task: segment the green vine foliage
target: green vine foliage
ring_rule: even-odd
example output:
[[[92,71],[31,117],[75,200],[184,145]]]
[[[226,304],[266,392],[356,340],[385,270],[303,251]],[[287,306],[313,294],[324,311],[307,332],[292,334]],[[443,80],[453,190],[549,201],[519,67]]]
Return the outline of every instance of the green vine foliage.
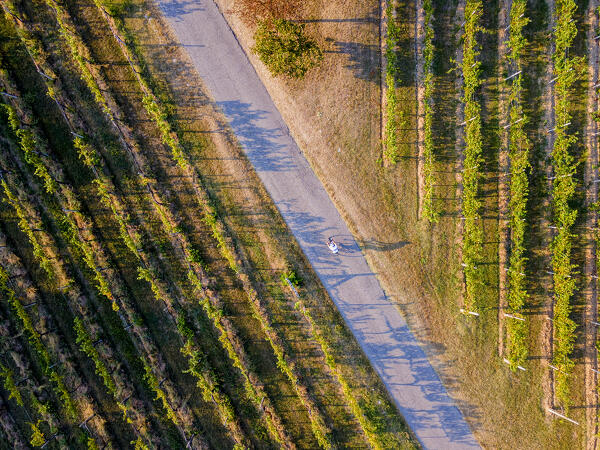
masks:
[[[204,215],[202,220],[211,228],[213,238],[217,241],[217,245],[221,254],[225,257],[228,262],[229,266],[235,273],[239,273],[239,268],[233,253],[226,241],[224,234],[219,225],[216,212],[213,206],[207,203],[205,207]]]
[[[434,53],[434,44],[433,46],[434,33],[432,21],[433,19],[433,9],[432,0],[423,0],[423,6],[425,14],[424,23],[425,30],[423,55],[424,61],[423,81],[424,85],[424,92],[423,96],[424,102],[423,146],[424,195],[423,200],[423,215],[428,222],[436,223],[439,219],[439,212],[434,205],[435,162],[433,132],[432,128],[433,122],[433,116],[432,99],[434,88],[433,61]]]
[[[119,225],[119,232],[120,236],[130,251],[139,259],[140,258],[141,236],[136,232],[131,230],[132,228],[129,222],[129,217],[121,213],[113,199],[110,180],[101,173],[100,160],[100,156],[95,149],[86,143],[84,139],[77,137],[72,141],[77,150],[79,158],[83,161],[85,165],[95,173],[96,177],[93,182],[100,196],[102,204],[111,210]]]
[[[386,75],[386,111],[385,134],[384,156],[389,163],[396,164],[400,159],[399,138],[398,134],[400,127],[398,116],[397,94],[394,76],[389,71]]]
[[[30,423],[31,431],[32,432],[30,440],[30,444],[35,447],[40,447],[44,445],[46,441],[45,442],[45,437],[43,433],[39,427],[42,422],[41,420],[36,423]]]
[[[40,360],[42,369],[54,383],[53,388],[61,401],[67,415],[73,419],[77,417],[77,411],[74,402],[63,381],[62,377],[54,370],[50,368],[51,357],[41,339],[41,335],[36,330],[31,318],[15,293],[8,284],[9,280],[9,276],[4,268],[0,265],[0,290],[4,295],[14,313],[27,333],[29,342],[32,346]]]
[[[201,360],[198,352],[193,345],[190,335],[191,329],[178,319],[178,330],[186,342],[181,349],[182,353],[188,357],[189,368],[185,372],[193,375],[197,380],[197,384],[202,390],[205,400],[213,399],[217,406],[223,422],[231,430],[235,440],[239,443],[244,441],[243,433],[235,420],[235,414],[232,408],[229,398],[220,392],[214,379],[206,367],[200,365]],[[142,256],[138,248],[138,244],[134,244],[127,230],[126,218],[123,218],[115,205],[115,201],[110,193],[112,188],[110,181],[106,178],[98,176],[94,181],[105,204],[111,208],[122,229],[122,236],[130,249],[142,261]],[[148,282],[156,300],[166,302],[165,295],[158,281],[158,277],[152,269],[141,266],[137,266],[138,279]],[[80,152],[80,156],[90,168],[93,168],[96,174],[100,173],[100,156],[89,146],[83,140],[79,140],[76,145]],[[160,389],[157,393],[157,398],[161,400],[169,418],[173,420],[173,413],[168,407],[166,396]],[[89,338],[82,334],[82,328],[78,327],[78,336],[82,345],[86,346],[84,350],[87,353],[92,351],[89,345]],[[173,231],[166,213],[161,208],[163,224],[169,232]],[[148,382],[153,383],[153,378],[146,378]],[[100,374],[107,373],[98,368]],[[88,354],[92,359],[96,360],[92,354]],[[147,372],[146,376],[151,377]]]
[[[77,417],[77,411],[74,403],[72,399],[69,391],[64,383],[62,376],[57,373],[56,371],[52,370],[49,376],[51,380],[55,382],[54,390],[59,397],[62,403],[65,410],[70,417],[74,419]]]
[[[173,157],[179,166],[185,169],[188,165],[184,150],[176,135],[172,130],[171,126],[167,120],[168,115],[162,106],[158,103],[153,95],[148,94],[143,97],[143,105],[150,116],[155,122],[161,133],[162,142],[171,149]]]
[[[54,11],[60,34],[67,44],[73,60],[76,64],[81,78],[88,87],[95,99],[101,106],[103,111],[112,118],[114,118],[111,110],[94,76],[89,67],[88,62],[91,59],[85,50],[86,46],[78,35],[73,32],[74,28],[70,21],[70,17],[67,11],[57,2],[53,0],[46,0],[46,4]]]
[[[74,248],[78,250],[81,257],[93,274],[94,279],[98,292],[111,302],[112,309],[117,312],[119,308],[115,301],[108,281],[96,263],[96,257],[94,249],[80,236],[77,223],[66,213],[60,210],[55,210],[55,215],[59,224],[62,234],[65,238]]]
[[[50,279],[55,279],[55,274],[51,260],[48,257],[44,248],[36,236],[34,230],[35,228],[31,226],[29,216],[24,206],[24,200],[22,200],[14,193],[13,193],[4,179],[0,183],[4,191],[6,197],[5,202],[12,206],[18,218],[18,227],[27,237],[33,249],[33,254]]]
[[[522,106],[522,91],[523,73],[512,79],[508,101],[510,106],[509,150],[510,166],[510,188],[509,209],[511,236],[511,249],[509,261],[507,302],[509,308],[508,312],[518,318],[525,319],[521,311],[528,301],[525,272],[527,261],[525,243],[527,204],[529,190],[528,173],[530,168],[529,155],[531,144],[525,130],[527,119]],[[513,0],[510,15],[510,35],[508,45],[508,59],[516,73],[521,70],[521,54],[527,43],[522,29],[531,21],[525,15],[527,0]],[[528,323],[518,319],[506,318],[507,344],[507,358],[513,372],[519,366],[523,366],[528,357]]]
[[[141,258],[139,237],[132,237],[129,231],[129,218],[122,215],[115,203],[112,184],[108,178],[102,175],[101,158],[98,152],[81,137],[77,136],[72,140],[79,157],[83,162],[96,176],[94,183],[104,205],[110,207],[119,224],[121,236],[130,250],[139,258]],[[68,241],[79,249],[85,262],[93,272],[99,291],[110,299],[113,298],[110,288],[106,280],[95,265],[93,252],[90,247],[85,245],[83,241],[78,240],[77,226],[66,214],[60,217],[61,230]],[[106,367],[93,345],[81,320],[75,319],[75,329],[77,336],[76,342],[80,345],[81,350],[93,360],[96,366],[96,373],[101,376],[109,392],[116,398],[117,393],[115,384]],[[166,116],[155,101],[150,97],[146,97],[145,105],[159,124],[163,135],[172,133],[166,120]],[[138,278],[149,282],[152,291],[157,299],[162,300],[162,291],[157,283],[155,275],[149,269],[138,267]],[[162,390],[158,389],[157,398],[161,400],[169,418],[175,422],[174,412],[169,408],[166,396]],[[230,405],[224,422],[226,423],[231,420],[232,409]],[[127,408],[118,402],[119,407],[123,410],[125,420],[129,420],[127,416]],[[154,379],[146,372],[146,380],[153,384]],[[221,396],[216,397],[221,400],[221,404],[225,404],[229,401]],[[185,161],[182,157],[177,164],[184,165]],[[167,143],[179,145],[176,139]],[[117,304],[113,302],[113,309],[118,310]],[[195,371],[195,366],[191,365],[190,370]],[[240,436],[242,431],[237,430]]]
[[[32,321],[29,315],[17,297],[14,291],[8,286],[9,275],[4,268],[0,266],[0,289],[18,318],[23,328],[28,333],[28,340],[33,346],[38,354],[41,358],[44,369],[48,368],[50,364],[50,356],[42,342],[40,334],[36,330]]]
[[[88,450],[100,450],[94,439],[92,437],[88,437],[86,444]],[[141,438],[138,437],[138,440],[141,441]],[[147,450],[147,447],[144,449]],[[143,448],[145,447],[141,447],[139,448]],[[139,447],[134,447],[137,448]]]
[[[143,280],[148,282],[156,300],[161,301],[165,301],[163,295],[162,290],[158,284],[156,274],[152,270],[140,266],[137,268],[138,276],[138,280]]]
[[[576,286],[574,277],[576,266],[571,259],[573,235],[571,231],[577,216],[577,210],[571,209],[570,202],[574,195],[576,187],[574,176],[576,169],[576,161],[570,150],[578,138],[569,132],[568,124],[571,120],[570,109],[570,99],[574,84],[580,75],[580,68],[583,62],[582,58],[569,56],[568,52],[572,45],[577,32],[574,16],[577,6],[574,0],[556,0],[554,13],[556,24],[554,37],[555,51],[553,55],[555,81],[555,140],[552,155],[555,176],[552,189],[554,222],[558,230],[551,244],[554,293],[553,323],[554,327],[554,346],[553,363],[558,369],[555,373],[555,394],[558,402],[567,410],[571,404],[570,393],[570,380],[575,363],[571,357],[574,348],[576,323],[570,317],[572,309],[571,300]]]
[[[77,150],[79,157],[83,162],[96,176],[93,182],[101,198],[101,203],[110,208],[118,221],[121,235],[130,250],[140,259],[140,237],[133,229],[128,216],[121,213],[119,207],[118,198],[114,192],[114,187],[109,178],[103,175],[102,158],[100,154],[81,137],[76,136],[73,141],[74,146]],[[105,365],[99,358],[81,321],[77,321],[75,325],[77,340],[84,352],[94,360],[97,372],[103,379],[108,390],[116,397],[116,387]],[[91,248],[79,245],[84,261],[93,271],[100,292],[112,299],[110,288],[98,269],[91,266],[93,259]],[[150,383],[164,407],[168,417],[175,425],[180,426],[175,413],[169,406],[166,393],[160,387],[150,370],[146,372],[144,379]],[[77,226],[68,216],[60,216],[60,225],[65,237],[70,240],[75,238]],[[56,372],[51,372],[50,377],[56,384],[55,390],[57,394],[64,402],[68,400],[69,394],[62,380]],[[105,113],[112,119],[112,112],[104,107],[107,103],[102,104],[103,97],[94,94],[95,99],[102,106]],[[123,412],[124,421],[131,422],[127,415],[128,408],[122,403],[117,400],[117,405]],[[69,21],[66,11],[60,9],[61,18],[57,19],[64,23]],[[78,37],[74,37],[72,42],[81,43]],[[52,94],[56,95],[59,91],[54,89]],[[113,309],[117,310],[116,303],[113,302]],[[75,53],[71,52],[72,56],[76,59]],[[93,77],[92,71],[87,72]],[[93,91],[93,86],[87,85]],[[50,86],[47,85],[48,90],[50,94]],[[146,363],[144,368],[150,368]],[[69,119],[63,115],[68,123]],[[65,31],[69,31],[67,26]],[[153,291],[157,291],[153,286]]]
[[[152,391],[156,394],[156,400],[159,400],[164,409],[169,420],[170,420],[177,426],[179,425],[179,421],[174,411],[169,404],[167,397],[165,393],[161,388],[158,380],[152,371],[151,367],[147,363],[143,358],[140,358],[144,368],[144,375],[143,377]]]
[[[83,321],[78,318],[75,318],[74,323],[74,329],[76,333],[76,343],[78,343],[82,352],[86,354],[94,363],[96,370],[96,374],[102,378],[104,384],[108,391],[117,401],[117,406],[123,411],[123,420],[128,423],[132,423],[131,419],[128,416],[128,408],[118,400],[118,391],[114,380],[106,365],[101,357],[84,325]]]
[[[74,323],[74,329],[76,333],[76,343],[78,343],[82,352],[92,359],[96,368],[96,372],[102,379],[106,388],[113,397],[116,397],[117,393],[116,385],[105,364],[102,360],[92,340],[83,323],[79,318],[75,318]]]
[[[21,123],[17,116],[16,110],[12,106],[5,104],[1,104],[8,116],[8,121],[11,128],[17,137],[19,145],[23,152],[25,161],[34,168],[34,174],[42,179],[46,192],[51,193],[55,192],[57,187],[57,183],[48,171],[39,154],[38,144],[31,130],[21,127]]]
[[[481,84],[480,73],[480,63],[477,59],[479,52],[477,48],[477,35],[482,29],[479,24],[483,11],[482,2],[478,0],[467,0],[465,11],[466,22],[464,26],[462,72],[463,76],[463,94],[465,129],[465,144],[462,183],[463,187],[462,200],[462,213],[464,217],[464,224],[462,246],[462,256],[465,285],[464,306],[466,311],[476,311],[478,307],[477,301],[479,297],[481,282],[480,270],[477,266],[482,252],[483,232],[480,213],[481,203],[479,196],[479,186],[481,177],[480,168],[482,158],[481,107],[476,97],[478,90]]]
[[[3,380],[3,386],[9,393],[8,399],[15,399],[16,403],[20,406],[24,405],[21,393],[14,380],[14,375],[12,371],[0,363],[0,376]]]
[[[181,353],[188,359],[188,368],[182,372],[191,374],[196,380],[196,384],[202,391],[203,399],[207,402],[213,402],[215,405],[221,418],[223,425],[229,428],[236,442],[243,445],[245,443],[245,439],[229,397],[220,390],[214,374],[200,349],[193,343],[194,332],[187,324],[182,315],[177,318],[177,328],[181,336],[185,337],[185,343],[180,349]]]
[[[386,115],[384,145],[384,156],[390,164],[396,164],[399,160],[400,156],[399,139],[399,131],[401,127],[400,120],[398,116],[398,104],[396,87],[396,83],[398,67],[398,57],[397,53],[400,37],[400,29],[393,14],[395,6],[395,1],[390,1],[386,9],[387,25],[387,32],[385,49],[386,65],[386,73],[385,77],[386,89]]]
[[[204,289],[200,280],[191,269],[188,273],[188,278],[201,297],[199,303],[205,310],[219,334],[219,340],[232,362],[233,366],[240,370],[244,381],[244,388],[249,398],[257,405],[262,405],[269,401],[267,396],[261,385],[255,385],[251,380],[249,374],[249,370],[244,361],[240,357],[234,346],[222,321],[224,315],[222,310],[215,307],[204,294]],[[279,444],[283,445],[284,441],[271,416],[268,414],[266,422],[269,432]]]
[[[9,124],[17,137],[21,148],[24,154],[24,161],[34,168],[34,174],[40,177],[44,184],[46,192],[50,194],[59,194],[58,185],[51,174],[48,165],[38,154],[37,148],[41,143],[39,137],[35,134],[33,129],[22,127],[17,111],[14,107],[4,104],[9,120]],[[87,266],[93,271],[99,292],[112,301],[112,309],[119,310],[113,298],[106,279],[99,270],[96,264],[93,249],[80,237],[77,224],[65,213],[57,209],[55,213],[60,224],[62,233],[70,244],[80,251]],[[89,146],[84,143],[83,139],[75,137],[74,144],[87,166],[97,161],[95,155]],[[7,78],[7,74],[2,74]]]
[[[142,441],[141,437],[138,437],[136,441],[129,442],[131,443],[129,444],[133,445],[134,450],[150,450],[148,446]]]
[[[309,418],[312,430],[321,448],[330,449],[334,447],[334,443],[332,432],[327,425],[322,414],[308,394],[306,388],[302,385],[299,374],[295,367],[295,364],[286,357],[286,352],[282,342],[278,335],[271,325],[271,319],[265,309],[261,307],[257,294],[253,289],[248,289],[248,300],[253,312],[253,316],[258,320],[277,359],[277,365],[281,371],[289,380],[301,401],[309,412]]]
[[[329,343],[324,332],[318,326],[313,316],[300,295],[295,306],[296,310],[300,311],[307,321],[315,340],[319,345],[325,357],[325,361],[330,370],[334,374],[342,389],[342,393],[354,415],[357,419],[363,430],[372,449],[381,450],[387,448],[405,448],[393,437],[384,437],[378,422],[378,418],[367,412],[364,403],[358,400],[354,393],[350,383],[347,379],[342,370],[335,357],[335,350]]]

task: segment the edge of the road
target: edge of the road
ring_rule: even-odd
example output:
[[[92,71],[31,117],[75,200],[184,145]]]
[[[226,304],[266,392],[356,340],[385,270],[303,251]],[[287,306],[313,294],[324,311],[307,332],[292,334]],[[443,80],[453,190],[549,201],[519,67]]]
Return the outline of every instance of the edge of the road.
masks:
[[[427,355],[426,345],[416,338],[408,326],[399,308],[388,299],[379,282],[346,224],[334,202],[315,173],[311,164],[300,149],[283,118],[247,54],[230,25],[218,4],[212,0],[202,0],[213,4],[224,23],[236,46],[236,50],[241,52],[248,68],[256,78],[266,93],[272,105],[277,123],[281,130],[293,142],[293,146],[289,150],[290,156],[294,163],[307,166],[316,182],[313,186],[316,195],[324,195],[327,202],[334,208],[336,216],[334,220],[335,228],[343,234],[351,236],[348,243],[344,242],[343,247],[348,249],[354,247],[351,251],[359,253],[353,258],[361,257],[381,292],[380,298],[382,311],[387,310],[394,316],[393,310],[401,320],[395,325],[401,325],[394,330],[402,328],[402,332],[410,334],[404,339],[409,339],[418,346],[431,371],[428,375],[434,374],[436,380],[430,380],[434,384],[439,383],[441,389],[437,388],[435,395],[445,397],[449,400],[446,411],[440,411],[440,415],[453,415],[457,414],[464,432],[459,443],[450,438],[453,448],[470,448],[479,447],[470,427],[458,407],[448,393],[436,370],[431,364]],[[338,298],[339,294],[334,290],[335,286],[324,278],[323,270],[329,270],[323,264],[323,257],[314,254],[318,249],[305,243],[306,239],[288,219],[289,213],[277,203],[273,188],[257,166],[243,140],[237,139],[241,146],[287,225],[311,265],[313,270],[318,277],[358,342],[361,349],[385,385],[389,395],[392,399],[410,429],[410,433],[424,448],[441,448],[427,445],[432,440],[439,439],[441,436],[424,436],[414,430],[420,426],[409,419],[412,413],[406,409],[406,401],[402,404],[395,394],[394,384],[390,380],[390,375],[385,373],[383,362],[373,358],[372,344],[365,340],[365,330],[357,329],[351,317],[346,314],[343,300]],[[172,33],[181,42],[180,37],[173,25],[160,0],[155,1],[162,13],[166,23],[170,26]],[[235,136],[239,136],[227,111],[223,111]],[[220,104],[213,96],[210,86],[206,86],[208,95],[215,104]],[[186,49],[196,69],[198,68],[190,51]],[[448,437],[447,430],[440,426]],[[323,244],[320,250],[325,249],[325,244]]]

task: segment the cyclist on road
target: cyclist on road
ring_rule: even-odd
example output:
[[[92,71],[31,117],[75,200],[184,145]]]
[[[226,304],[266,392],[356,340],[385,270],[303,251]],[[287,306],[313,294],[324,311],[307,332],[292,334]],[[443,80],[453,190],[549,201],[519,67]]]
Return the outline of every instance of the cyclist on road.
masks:
[[[333,254],[337,254],[339,250],[334,240],[333,241],[333,237],[329,237],[328,240],[327,244],[330,250]]]

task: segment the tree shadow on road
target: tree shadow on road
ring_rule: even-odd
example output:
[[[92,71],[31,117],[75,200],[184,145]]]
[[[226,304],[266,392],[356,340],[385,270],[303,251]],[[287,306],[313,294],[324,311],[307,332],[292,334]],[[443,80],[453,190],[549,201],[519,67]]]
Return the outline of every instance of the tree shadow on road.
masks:
[[[380,241],[375,239],[367,239],[365,240],[358,240],[358,244],[363,250],[386,251],[398,250],[411,243],[407,241],[389,242]]]
[[[181,20],[181,16],[192,13],[198,11],[203,11],[205,8],[202,7],[202,2],[195,0],[171,0],[167,2],[159,1],[158,4],[160,8],[163,12],[166,17],[178,20]]]
[[[251,108],[250,104],[237,101],[224,101],[216,103],[227,118],[232,129],[239,142],[246,150],[248,157],[257,170],[278,171],[294,169],[295,165],[282,144],[278,143],[277,139],[282,135],[279,128],[270,129],[261,125],[260,121],[267,118],[268,112]]]
[[[424,350],[406,324],[389,318],[394,316],[381,316],[385,324],[379,327],[379,332],[372,332],[373,314],[371,308],[364,309],[364,305],[346,306],[346,314],[353,316],[353,321],[349,325],[358,340],[363,343],[363,349],[375,364],[381,378],[392,393],[411,392],[418,398],[420,392],[424,399],[422,404],[406,404],[398,405],[402,414],[411,428],[426,434],[428,429],[433,430],[441,426],[451,442],[467,446],[472,443],[468,438],[471,434],[469,426],[457,407],[457,402],[449,396],[436,371],[430,363]],[[383,306],[384,299],[375,300],[373,306],[378,305],[384,309],[395,306]],[[443,348],[427,348],[431,351],[444,352]],[[398,373],[404,373],[406,377],[398,377]]]

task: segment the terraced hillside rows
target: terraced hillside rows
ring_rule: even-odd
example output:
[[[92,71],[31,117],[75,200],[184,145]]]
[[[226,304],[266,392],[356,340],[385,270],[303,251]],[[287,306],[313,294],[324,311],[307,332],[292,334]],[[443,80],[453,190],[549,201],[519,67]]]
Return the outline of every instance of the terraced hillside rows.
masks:
[[[1,31],[2,148],[0,162],[2,190],[1,267],[3,353],[0,360],[2,415],[0,440],[14,442],[17,447],[72,448],[339,448],[409,448],[415,445],[383,387],[299,251],[259,183],[242,159],[232,167],[223,154],[237,151],[231,143],[207,134],[219,117],[200,100],[190,121],[177,121],[177,94],[148,69],[146,58],[124,16],[135,4],[3,0]]]

